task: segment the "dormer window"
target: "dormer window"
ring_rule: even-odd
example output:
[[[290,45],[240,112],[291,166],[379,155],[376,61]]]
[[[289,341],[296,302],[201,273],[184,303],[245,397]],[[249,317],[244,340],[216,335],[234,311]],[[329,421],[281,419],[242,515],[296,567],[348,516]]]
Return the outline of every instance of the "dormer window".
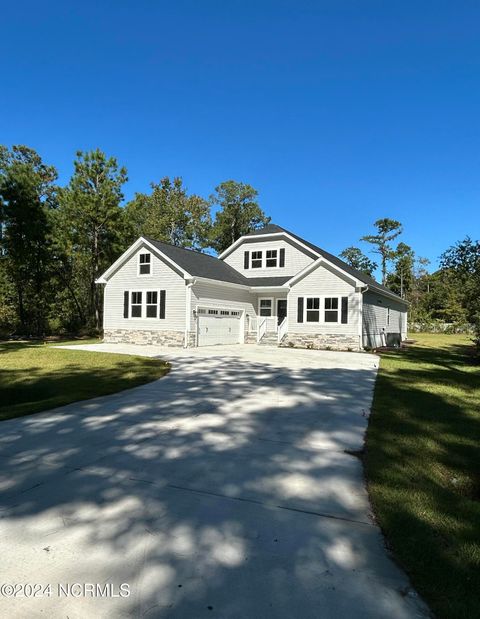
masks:
[[[262,251],[253,251],[251,255],[251,267],[252,269],[257,268],[262,268]]]
[[[267,250],[266,253],[266,267],[272,267],[276,268],[277,266],[277,256],[278,252],[275,248],[275,250]]]
[[[138,273],[140,276],[149,275],[151,274],[151,253],[140,253],[139,256],[139,262],[138,267],[139,265]]]

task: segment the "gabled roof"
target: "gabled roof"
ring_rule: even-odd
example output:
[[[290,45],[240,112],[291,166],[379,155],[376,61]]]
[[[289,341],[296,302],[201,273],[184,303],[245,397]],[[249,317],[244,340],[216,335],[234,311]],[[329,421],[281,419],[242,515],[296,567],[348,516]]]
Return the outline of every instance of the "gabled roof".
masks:
[[[403,299],[368,275],[352,267],[339,258],[293,233],[275,224],[267,224],[265,227],[251,232],[242,238],[254,237],[260,235],[277,234],[284,233],[306,246],[320,256],[327,260],[353,277],[368,285],[369,287],[378,291],[387,293],[396,297],[401,301],[405,303]]]
[[[148,237],[143,237],[155,247],[179,266],[191,276],[217,280],[225,282],[243,285],[250,285],[247,279],[232,267],[226,263],[213,256],[193,250],[171,245]]]

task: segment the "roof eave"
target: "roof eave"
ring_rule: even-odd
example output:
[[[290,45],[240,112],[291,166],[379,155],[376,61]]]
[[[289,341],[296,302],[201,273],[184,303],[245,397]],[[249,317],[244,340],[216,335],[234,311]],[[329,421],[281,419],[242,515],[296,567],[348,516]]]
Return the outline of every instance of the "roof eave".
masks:
[[[219,285],[222,285],[226,287],[234,287],[243,289],[250,290],[250,286],[234,282],[226,282],[226,281],[198,276],[190,276],[186,279],[188,283],[193,283],[200,282],[211,283]]]

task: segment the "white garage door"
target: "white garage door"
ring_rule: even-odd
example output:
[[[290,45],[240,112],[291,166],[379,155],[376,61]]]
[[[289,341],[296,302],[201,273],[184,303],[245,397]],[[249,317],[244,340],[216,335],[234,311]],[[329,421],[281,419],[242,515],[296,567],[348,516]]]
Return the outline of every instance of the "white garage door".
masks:
[[[223,344],[236,344],[240,342],[240,322],[241,313],[240,311],[217,308],[198,308],[198,346],[203,346]]]

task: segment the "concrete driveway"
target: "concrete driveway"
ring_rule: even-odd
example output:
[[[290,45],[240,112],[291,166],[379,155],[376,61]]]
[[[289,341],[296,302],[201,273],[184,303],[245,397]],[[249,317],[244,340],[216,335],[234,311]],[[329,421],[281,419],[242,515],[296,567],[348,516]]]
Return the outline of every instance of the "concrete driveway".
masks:
[[[28,597],[14,597],[8,586],[0,597],[1,617],[145,617],[266,619],[271,618],[378,618],[403,619],[426,616],[426,608],[410,588],[406,577],[388,558],[379,529],[372,522],[359,459],[350,453],[362,448],[378,361],[374,355],[238,346],[179,351],[113,345],[111,350],[166,355],[173,363],[169,376],[135,389],[1,424],[0,451],[1,480],[0,542],[1,582],[11,584],[35,583],[52,588],[25,592]],[[81,348],[109,351],[108,345],[86,345]]]

